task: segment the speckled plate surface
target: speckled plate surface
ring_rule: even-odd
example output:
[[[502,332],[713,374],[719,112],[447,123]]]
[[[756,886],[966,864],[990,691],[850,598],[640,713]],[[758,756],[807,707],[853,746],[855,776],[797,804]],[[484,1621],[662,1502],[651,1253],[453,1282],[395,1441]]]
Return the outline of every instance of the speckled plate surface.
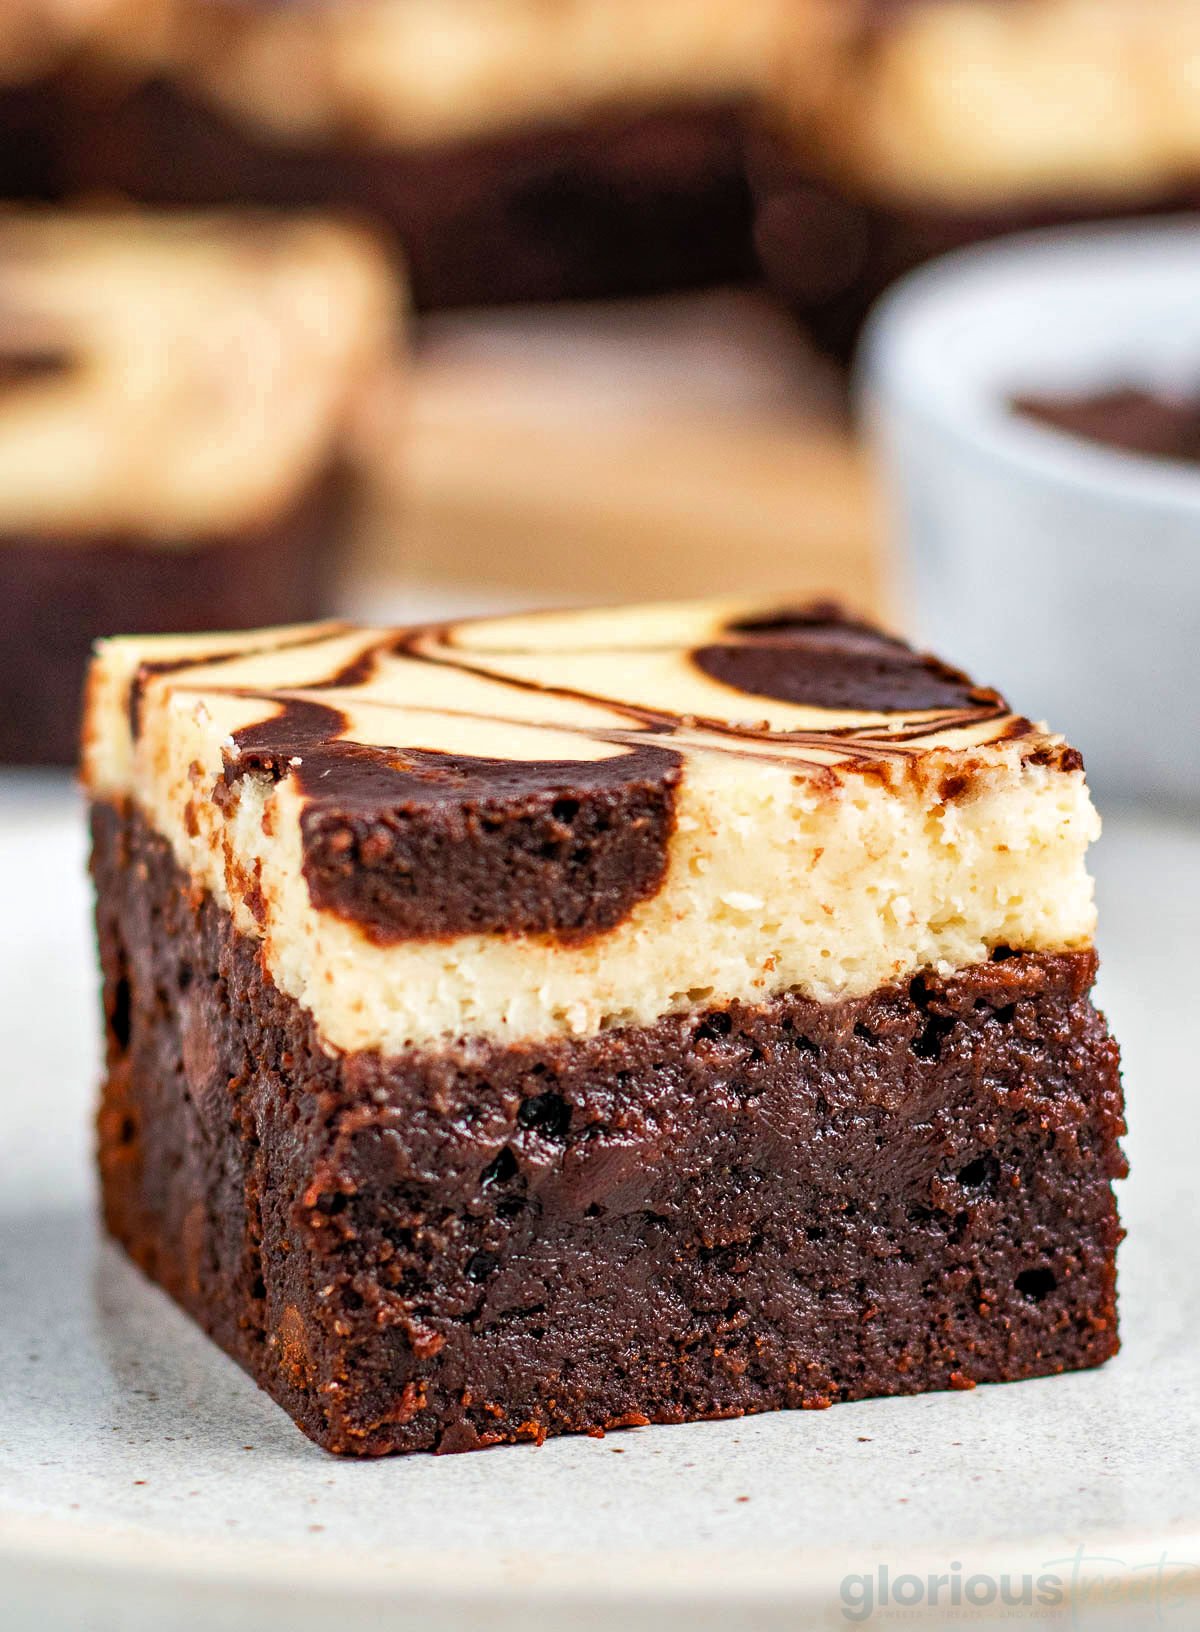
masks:
[[[467,1457],[347,1464],[327,1458],[98,1234],[89,1166],[97,1048],[82,813],[65,779],[11,774],[0,778],[0,1167],[0,1608],[4,1629],[190,1629],[474,1627],[697,1628],[877,1625],[1200,1626],[1200,1268],[1196,1182],[1200,1110],[1193,1032],[1200,949],[1200,828],[1114,815],[1099,853],[1105,962],[1102,996],[1126,1053],[1134,1175],[1121,1191],[1129,1237],[1120,1260],[1124,1352],[1098,1373],[976,1391],[500,1450]]]

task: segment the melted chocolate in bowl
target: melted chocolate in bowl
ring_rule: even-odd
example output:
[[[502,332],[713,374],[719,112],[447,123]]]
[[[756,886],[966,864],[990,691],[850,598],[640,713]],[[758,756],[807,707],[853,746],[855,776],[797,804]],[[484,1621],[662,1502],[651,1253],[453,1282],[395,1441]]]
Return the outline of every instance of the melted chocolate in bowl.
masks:
[[[1081,397],[1016,397],[1010,403],[1016,413],[1068,434],[1118,450],[1159,459],[1200,465],[1200,392],[1190,396],[1160,394],[1135,387],[1122,387]]]

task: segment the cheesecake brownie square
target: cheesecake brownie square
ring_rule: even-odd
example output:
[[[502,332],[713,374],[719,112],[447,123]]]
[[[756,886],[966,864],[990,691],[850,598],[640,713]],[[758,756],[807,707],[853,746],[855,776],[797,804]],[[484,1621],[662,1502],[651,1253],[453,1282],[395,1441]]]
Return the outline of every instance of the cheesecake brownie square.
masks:
[[[791,36],[772,97],[775,127],[782,140],[753,167],[758,209],[756,240],[769,277],[831,347],[847,348],[872,301],[900,275],[944,252],[1019,229],[1196,207],[1200,197],[1200,121],[1196,116],[1195,74],[1200,54],[1200,6],[1190,0],[1148,6],[1138,0],[818,0],[794,0]]]
[[[830,609],[724,602],[515,617],[402,630],[324,625],[229,637],[105,641],[91,671],[84,742],[108,1047],[99,1129],[104,1215],[110,1232],[323,1447],[345,1454],[440,1450],[1012,1380],[1096,1365],[1116,1352],[1115,1263],[1122,1100],[1117,1049],[1092,1001],[1094,905],[1085,852],[1099,830],[1078,753],[960,673]]]
[[[78,179],[87,187],[116,188],[132,198],[156,204],[352,207],[387,224],[403,247],[416,302],[422,307],[590,297],[732,281],[753,274],[753,204],[744,167],[745,130],[775,69],[779,25],[791,0],[402,0],[312,0],[283,7],[271,0],[128,0],[145,11],[144,25],[131,32],[128,8],[95,55],[106,63],[109,94],[74,142]]]
[[[122,631],[198,631],[313,618],[325,611],[340,543],[353,524],[360,411],[396,366],[396,287],[393,269],[369,235],[327,219],[230,212],[198,216],[27,210],[0,212],[0,603],[6,611],[0,646],[0,761],[71,762],[76,758],[83,679],[94,640]]]

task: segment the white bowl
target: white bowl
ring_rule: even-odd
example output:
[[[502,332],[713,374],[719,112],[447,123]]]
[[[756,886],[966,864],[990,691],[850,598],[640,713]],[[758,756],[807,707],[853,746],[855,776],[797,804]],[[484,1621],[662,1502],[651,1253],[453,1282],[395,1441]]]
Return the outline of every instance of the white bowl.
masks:
[[[867,424],[879,450],[914,628],[921,640],[1008,694],[1014,706],[1066,733],[1082,750],[1093,782],[1102,793],[1185,800],[1200,798],[1200,468],[1144,458],[1091,444],[1013,414],[1012,397],[1074,395],[1130,384],[1200,393],[1200,217],[1154,223],[1036,233],[955,254],[913,275],[887,296],[868,327],[860,368]]]

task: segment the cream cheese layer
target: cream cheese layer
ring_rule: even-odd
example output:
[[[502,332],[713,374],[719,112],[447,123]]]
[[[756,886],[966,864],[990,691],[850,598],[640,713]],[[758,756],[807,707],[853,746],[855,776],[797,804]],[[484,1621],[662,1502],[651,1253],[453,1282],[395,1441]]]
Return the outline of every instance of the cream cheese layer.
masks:
[[[883,8],[857,0],[807,0],[793,19],[793,41],[781,84],[781,110],[807,160],[815,158],[857,192],[882,203],[968,211],[1035,203],[1092,208],[1127,198],[1162,197],[1194,184],[1200,167],[1200,0],[962,0],[912,0]]]
[[[825,608],[778,608],[723,602],[538,615],[406,630],[363,630],[337,625],[236,636],[103,642],[91,673],[84,774],[93,799],[133,803],[172,847],[180,865],[256,939],[275,983],[309,1010],[330,1049],[384,1051],[480,1037],[508,1042],[647,1024],[681,1009],[761,1002],[790,990],[826,1003],[984,961],[999,949],[1050,951],[1087,947],[1095,924],[1086,850],[1099,831],[1077,754],[959,674]],[[500,901],[519,870],[531,888],[511,893],[512,922],[552,924],[537,930],[486,921],[489,895]],[[606,915],[571,893],[594,862],[612,911]],[[462,878],[477,879],[477,901],[460,901]]]
[[[320,0],[302,5],[247,5],[236,0],[140,0],[148,15],[144,27],[114,30],[109,47],[136,61],[149,33],[158,65],[245,125],[297,144],[346,136],[366,146],[401,147],[477,138],[531,126],[570,123],[621,109],[738,103],[761,97],[778,63],[782,29],[795,0],[352,0]]]
[[[144,539],[159,545],[230,534],[272,521],[345,455],[358,400],[370,396],[393,363],[398,319],[395,273],[368,235],[317,216],[278,217],[254,213],[152,216],[128,212],[0,212],[0,533]]]

